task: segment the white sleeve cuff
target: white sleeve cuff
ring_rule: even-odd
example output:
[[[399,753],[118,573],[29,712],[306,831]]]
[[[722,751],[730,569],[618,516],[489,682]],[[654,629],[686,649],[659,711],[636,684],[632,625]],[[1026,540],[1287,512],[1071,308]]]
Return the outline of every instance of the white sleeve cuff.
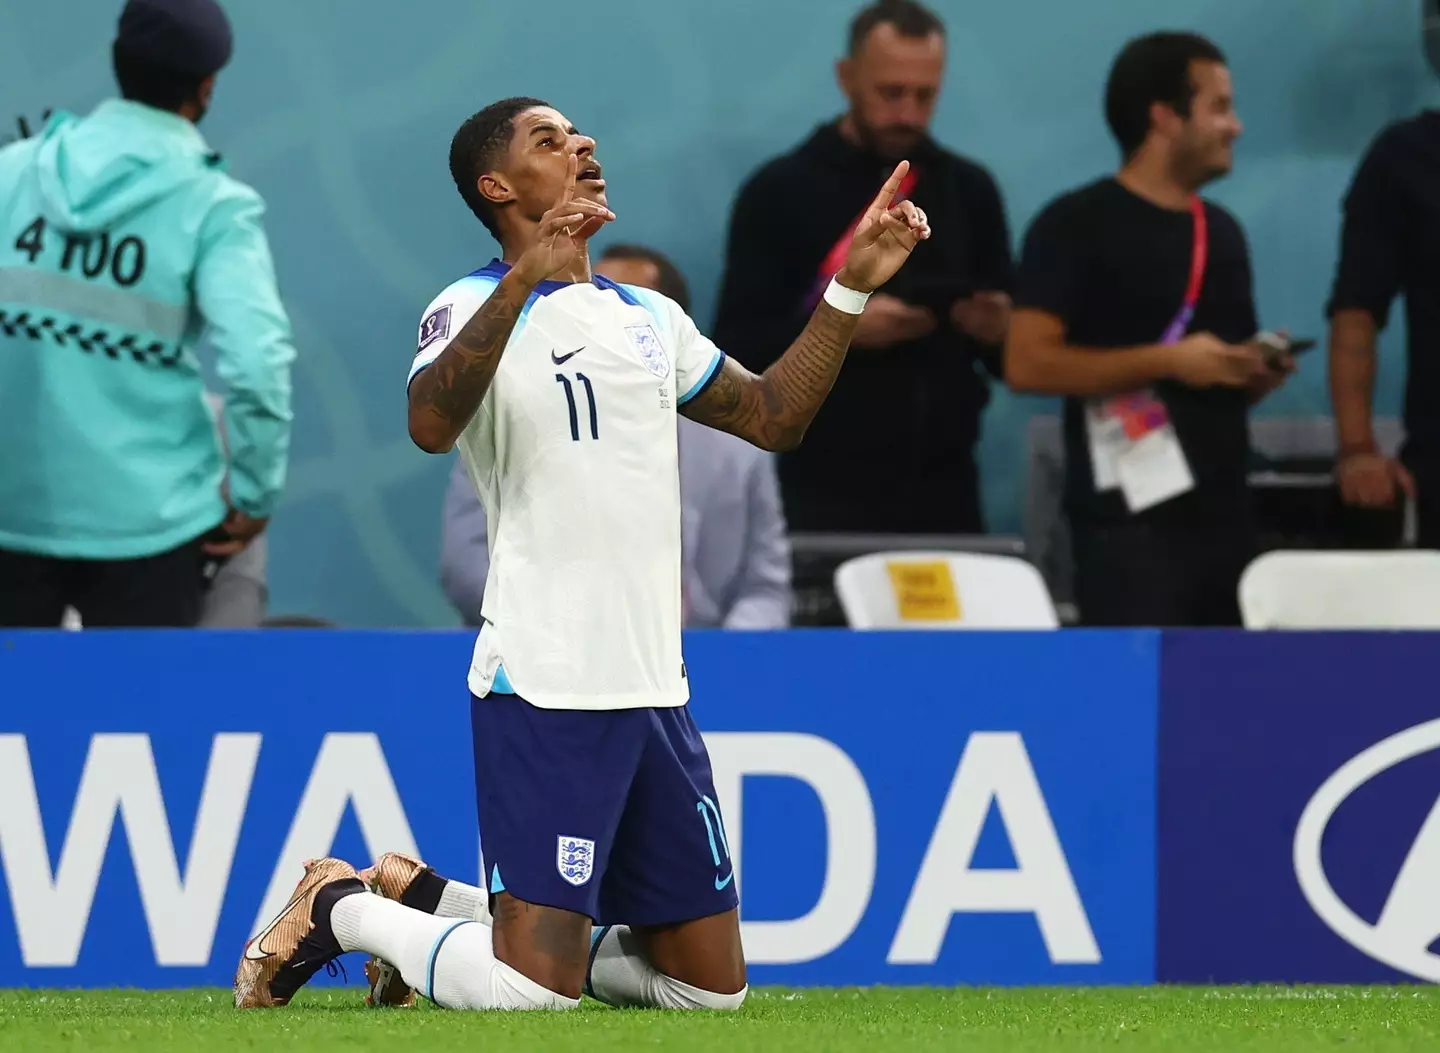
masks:
[[[417,355],[413,361],[407,377],[406,386],[407,391],[415,376],[438,358],[443,348],[436,348],[433,352],[427,351]]]

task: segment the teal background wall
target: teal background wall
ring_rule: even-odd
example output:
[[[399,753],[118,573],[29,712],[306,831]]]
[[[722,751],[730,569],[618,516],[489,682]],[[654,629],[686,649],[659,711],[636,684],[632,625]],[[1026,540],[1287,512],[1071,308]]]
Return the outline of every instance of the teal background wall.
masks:
[[[810,0],[615,0],[605,5],[563,0],[521,5],[455,0],[231,0],[238,47],[202,131],[269,203],[268,228],[297,335],[296,430],[289,492],[272,528],[272,609],[321,615],[349,625],[435,625],[455,622],[437,587],[438,509],[450,460],[419,454],[405,435],[403,381],[420,312],[437,290],[491,256],[495,247],[455,194],[446,165],[449,139],[463,117],[503,94],[546,96],[598,140],[619,221],[610,237],[649,242],[672,254],[691,280],[701,325],[711,322],[729,201],[746,173],[842,108],[832,73],[854,5]],[[933,0],[951,30],[949,73],[934,131],[943,142],[988,164],[1002,186],[1017,243],[1028,220],[1051,196],[1114,167],[1099,103],[1113,53],[1132,35],[1159,28],[1193,28],[1214,37],[1230,55],[1245,132],[1235,173],[1212,193],[1240,216],[1251,240],[1263,323],[1323,337],[1323,311],[1338,231],[1338,203],[1361,150],[1383,125],[1428,103],[1436,91],[1419,46],[1419,0],[968,0]],[[84,111],[112,91],[108,51],[118,0],[67,0],[45,4],[8,0],[0,17],[0,136],[51,107]],[[1018,531],[1026,419],[1049,404],[998,394],[987,417],[982,459],[988,510],[995,530]],[[1315,353],[1264,413],[1326,413],[1323,356]],[[1402,372],[1398,326],[1386,335],[1380,409],[1397,411]]]

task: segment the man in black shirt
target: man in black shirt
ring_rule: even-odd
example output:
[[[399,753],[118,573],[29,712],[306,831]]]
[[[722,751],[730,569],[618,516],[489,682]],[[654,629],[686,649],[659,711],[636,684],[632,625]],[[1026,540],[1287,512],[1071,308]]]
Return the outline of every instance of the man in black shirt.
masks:
[[[1085,623],[1095,625],[1238,625],[1237,579],[1255,550],[1247,498],[1248,404],[1279,385],[1289,367],[1288,356],[1273,356],[1273,370],[1259,346],[1248,251],[1242,229],[1227,211],[1196,196],[1200,187],[1230,171],[1234,142],[1241,132],[1224,57],[1211,42],[1190,34],[1164,33],[1133,40],[1116,60],[1107,85],[1105,114],[1125,160],[1118,174],[1062,196],[1043,210],[1027,233],[1017,285],[1017,305],[1007,346],[1006,379],[1018,391],[1064,395],[1068,507],[1074,544],[1077,600]]]
[[[930,533],[977,533],[983,530],[973,452],[989,387],[978,366],[999,375],[999,352],[1008,322],[1011,255],[1004,209],[994,181],[983,168],[940,147],[925,133],[939,93],[944,61],[944,28],[936,16],[911,0],[882,0],[858,14],[851,26],[849,53],[837,69],[851,108],[844,117],[820,126],[799,148],[764,165],[744,184],[733,209],[715,340],[754,371],[770,365],[796,337],[840,262],[856,222],[873,196],[874,186],[901,158],[911,160],[913,178],[900,192],[926,211],[936,234],[917,248],[906,268],[866,305],[845,369],[800,449],[781,458],[779,476],[792,529]]]
[[[1428,111],[1390,126],[1377,137],[1360,164],[1346,198],[1340,257],[1330,304],[1330,384],[1338,435],[1337,475],[1342,495],[1349,505],[1365,508],[1393,507],[1402,491],[1416,499],[1419,546],[1440,549],[1440,112]],[[1407,437],[1400,461],[1382,454],[1374,436],[1372,410],[1377,334],[1386,325],[1394,298],[1404,292],[1408,330],[1408,369],[1403,418]]]

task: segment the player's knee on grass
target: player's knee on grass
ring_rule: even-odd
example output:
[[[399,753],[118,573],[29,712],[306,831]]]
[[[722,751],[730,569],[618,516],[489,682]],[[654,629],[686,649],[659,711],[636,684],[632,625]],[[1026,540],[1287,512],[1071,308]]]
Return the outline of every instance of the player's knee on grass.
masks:
[[[747,977],[737,911],[731,911],[672,925],[637,927],[634,932],[643,954],[659,973],[701,991],[714,992],[721,996],[743,996],[747,983]]]
[[[708,968],[709,981],[696,977],[699,983],[686,982],[668,973],[652,960],[646,948],[648,941],[642,933],[624,926],[606,926],[596,931],[586,990],[590,996],[613,1006],[658,1008],[676,1010],[737,1010],[743,1004],[747,991],[741,961],[736,977],[733,970]],[[692,954],[704,954],[705,946],[692,939],[687,948]],[[671,969],[681,964],[680,956],[672,953]]]
[[[695,987],[663,974],[659,974],[660,1001],[661,1007],[685,1010],[701,1009],[706,1010],[731,1011],[741,1009],[749,988],[743,986],[734,993],[720,993]]]
[[[591,921],[588,917],[565,910],[528,903],[502,891],[493,897],[493,945],[496,958],[536,983],[567,998],[579,999],[587,970]]]

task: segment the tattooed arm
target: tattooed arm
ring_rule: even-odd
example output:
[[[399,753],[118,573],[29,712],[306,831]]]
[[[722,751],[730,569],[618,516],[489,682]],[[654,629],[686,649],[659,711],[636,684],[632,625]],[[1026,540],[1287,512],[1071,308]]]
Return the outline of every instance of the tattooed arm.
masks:
[[[682,407],[685,415],[699,422],[736,435],[765,450],[786,451],[798,445],[838,376],[859,317],[839,310],[822,301],[796,342],[769,368],[758,377],[728,356],[719,374],[702,393]]]
[[[480,406],[498,368],[503,351],[532,289],[512,272],[502,278],[491,295],[448,344],[435,361],[416,375],[409,388],[409,432],[416,445],[430,454],[448,452]]]
[[[843,311],[822,300],[802,333],[778,359],[758,377],[728,357],[721,371],[703,392],[684,405],[683,412],[695,421],[730,432],[766,450],[785,451],[798,445],[838,376],[860,315]],[[891,201],[909,167],[903,160],[882,188],[857,227],[843,268],[835,278],[840,285],[861,293],[871,293],[896,273],[918,241],[929,237],[930,230],[924,213],[908,201],[891,208]]]

